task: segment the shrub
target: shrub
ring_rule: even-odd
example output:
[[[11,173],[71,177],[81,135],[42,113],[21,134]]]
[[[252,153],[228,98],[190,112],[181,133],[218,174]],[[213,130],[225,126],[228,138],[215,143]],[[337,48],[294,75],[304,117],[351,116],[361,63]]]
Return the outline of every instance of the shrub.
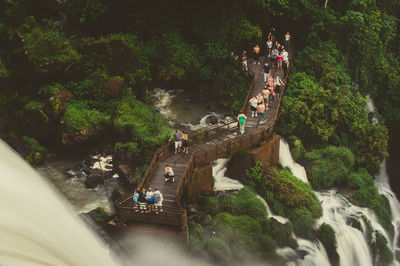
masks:
[[[327,224],[324,223],[318,228],[317,233],[317,237],[321,242],[324,246],[326,251],[327,251],[329,259],[332,265],[339,265],[340,260],[339,255],[337,252],[337,243],[336,239],[335,232],[331,226]]]
[[[267,223],[266,225],[266,229],[265,229],[268,234],[263,236],[267,236],[269,235],[276,241],[275,246],[276,244],[280,247],[285,247],[287,246],[295,249],[299,246],[298,245],[297,241],[292,237],[292,225],[289,223],[282,224],[273,218],[270,218]]]
[[[387,240],[379,231],[375,231],[375,241],[371,244],[373,256],[375,261],[376,265],[391,265],[394,259],[393,252],[389,249]]]
[[[95,219],[96,223],[103,223],[109,220],[109,216],[106,211],[105,211],[103,207],[97,207],[96,210],[96,215],[94,219]]]
[[[85,129],[90,130],[94,130],[99,131],[104,130],[107,126],[111,124],[111,120],[110,116],[103,113],[95,109],[84,108],[79,106],[79,102],[75,102],[68,105],[64,114],[64,127],[67,132],[71,133]]]
[[[331,188],[336,185],[344,184],[346,181],[346,179],[354,165],[355,160],[354,156],[351,151],[347,148],[343,147],[327,146],[327,147],[309,152],[305,154],[305,157],[308,161],[306,168],[309,180],[314,189],[326,189]]]
[[[199,200],[199,202],[203,211],[208,214],[214,215],[218,213],[219,205],[218,199],[215,197],[201,197]]]
[[[215,237],[208,239],[206,243],[208,253],[216,260],[217,264],[222,265],[228,265],[230,262],[232,258],[232,254],[231,250],[227,244],[221,239],[216,237]]]
[[[42,163],[45,159],[47,155],[47,149],[40,145],[38,141],[35,139],[31,137],[26,136],[22,136],[22,141],[27,144],[29,152],[29,153],[25,158],[26,161],[33,165],[36,165]]]

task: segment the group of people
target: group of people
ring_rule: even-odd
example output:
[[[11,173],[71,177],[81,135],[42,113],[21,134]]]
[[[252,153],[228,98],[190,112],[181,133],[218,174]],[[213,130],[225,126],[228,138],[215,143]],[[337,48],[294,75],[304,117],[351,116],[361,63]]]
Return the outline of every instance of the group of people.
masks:
[[[152,192],[152,188],[148,188],[147,191],[144,187],[141,192],[139,188],[137,188],[134,193],[133,196],[134,205],[133,207],[135,212],[138,213],[147,213],[152,212],[156,214],[158,214],[163,211],[162,206],[163,199],[163,195],[161,193],[157,188],[153,191]]]
[[[266,47],[266,55],[265,62],[262,68],[264,83],[263,89],[255,96],[249,100],[252,117],[258,117],[258,124],[266,123],[266,110],[268,110],[269,104],[275,99],[280,100],[281,87],[286,84],[282,80],[279,75],[274,78],[271,72],[273,68],[284,71],[284,77],[286,77],[289,66],[289,55],[287,50],[290,45],[291,40],[291,36],[288,31],[284,36],[284,45],[281,45],[276,38],[275,28],[272,28],[267,38]],[[242,109],[237,118],[239,125],[239,130],[241,134],[243,134],[247,118]],[[253,64],[260,64],[259,55],[260,57],[260,49],[258,45],[254,45],[253,52],[254,59]],[[246,51],[243,51],[242,56],[242,67],[244,71],[248,71],[247,58]]]
[[[183,147],[182,153],[187,154],[188,154],[188,136],[186,132],[185,131],[181,132],[177,129],[174,134],[173,134],[169,140],[170,141],[174,140],[175,146],[175,154],[177,154]]]

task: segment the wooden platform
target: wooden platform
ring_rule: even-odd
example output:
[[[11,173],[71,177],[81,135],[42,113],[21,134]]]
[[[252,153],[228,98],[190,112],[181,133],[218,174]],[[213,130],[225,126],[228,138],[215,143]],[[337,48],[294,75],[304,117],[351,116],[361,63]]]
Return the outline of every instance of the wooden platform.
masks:
[[[193,141],[189,146],[189,154],[175,154],[171,153],[168,146],[164,146],[159,149],[154,156],[153,160],[144,176],[140,187],[151,188],[153,189],[158,188],[164,196],[163,208],[163,212],[158,214],[150,213],[136,213],[133,209],[133,204],[132,195],[122,198],[116,205],[117,216],[125,221],[140,223],[174,226],[181,229],[186,233],[187,227],[186,209],[182,207],[182,198],[186,189],[188,179],[193,169],[230,154],[256,145],[273,134],[280,107],[280,100],[273,100],[266,112],[266,123],[258,125],[258,117],[252,118],[248,100],[259,93],[264,87],[262,68],[262,64],[259,65],[249,62],[249,72],[254,73],[253,81],[243,106],[245,113],[248,118],[245,125],[245,132],[242,136],[238,131],[236,120],[230,123],[215,125],[193,132],[189,135],[189,139]],[[164,169],[167,164],[173,168],[175,175],[175,183],[165,182],[164,177]],[[274,69],[272,72],[273,77],[280,76],[286,84],[283,71]],[[292,51],[289,51],[289,59],[291,60],[293,56]],[[281,94],[284,95],[285,85],[281,89]],[[264,62],[264,58],[261,58],[261,62]]]

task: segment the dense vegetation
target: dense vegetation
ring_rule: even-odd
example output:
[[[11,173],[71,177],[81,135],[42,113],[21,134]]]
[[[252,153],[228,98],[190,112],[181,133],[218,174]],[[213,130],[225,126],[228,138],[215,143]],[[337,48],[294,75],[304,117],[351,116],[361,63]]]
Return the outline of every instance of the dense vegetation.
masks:
[[[1,0],[0,5],[0,83],[2,89],[0,97],[0,116],[7,124],[6,137],[12,143],[8,134],[12,133],[19,137],[25,135],[38,139],[43,145],[54,147],[54,144],[73,144],[102,139],[111,144],[118,142],[116,149],[125,148],[133,152],[134,161],[139,165],[144,163],[156,146],[163,142],[171,132],[165,120],[150,105],[150,89],[156,86],[169,87],[183,87],[204,92],[211,107],[220,106],[228,112],[237,112],[247,91],[249,80],[240,70],[240,61],[238,55],[254,39],[261,37],[262,32],[259,26],[249,20],[249,15],[255,11],[258,16],[265,17],[262,9],[258,10],[258,4],[265,7],[265,3],[243,3],[239,1],[233,4],[206,2],[199,4],[195,2],[182,5],[177,1],[162,3],[155,1],[143,3],[137,1],[79,0],[63,1],[45,0],[34,3],[24,0]]]
[[[203,249],[211,256],[218,265],[231,265],[235,262],[244,262],[266,260],[271,261],[280,260],[274,252],[277,247],[288,247],[297,248],[297,242],[292,236],[292,225],[289,223],[282,224],[273,218],[267,218],[268,216],[265,205],[252,189],[246,187],[239,191],[222,197],[210,196],[205,196],[198,199],[200,212],[195,219],[204,220],[204,216],[210,216],[211,218],[208,224],[204,225],[194,222],[190,226],[190,250],[195,255],[201,255]]]

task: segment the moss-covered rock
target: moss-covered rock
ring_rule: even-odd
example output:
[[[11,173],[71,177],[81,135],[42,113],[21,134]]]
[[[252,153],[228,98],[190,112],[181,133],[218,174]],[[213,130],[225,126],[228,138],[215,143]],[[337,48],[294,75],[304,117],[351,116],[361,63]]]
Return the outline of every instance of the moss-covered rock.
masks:
[[[331,226],[327,224],[324,223],[318,228],[317,232],[317,236],[318,238],[324,246],[327,253],[330,261],[332,265],[339,265],[340,260],[339,255],[337,252],[337,243],[336,239],[335,232]]]

